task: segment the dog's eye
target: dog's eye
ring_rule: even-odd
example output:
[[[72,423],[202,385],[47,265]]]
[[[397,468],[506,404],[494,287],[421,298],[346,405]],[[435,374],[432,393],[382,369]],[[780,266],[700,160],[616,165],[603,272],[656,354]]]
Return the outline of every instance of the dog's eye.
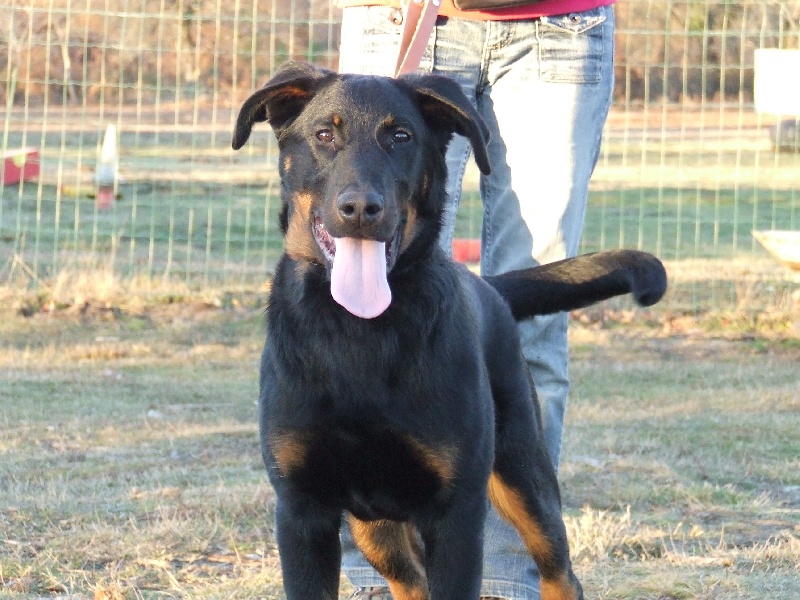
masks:
[[[328,129],[322,129],[316,133],[317,139],[324,143],[334,143],[334,135],[332,131]]]
[[[393,132],[392,137],[392,142],[397,143],[406,143],[411,141],[411,134],[407,131],[402,129],[398,129]]]

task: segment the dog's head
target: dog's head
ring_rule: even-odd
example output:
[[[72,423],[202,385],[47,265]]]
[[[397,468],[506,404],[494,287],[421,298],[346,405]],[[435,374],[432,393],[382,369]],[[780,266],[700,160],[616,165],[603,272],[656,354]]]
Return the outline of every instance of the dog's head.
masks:
[[[288,63],[244,103],[238,115],[232,145],[237,150],[245,144],[255,123],[268,120],[279,142],[279,165],[283,205],[281,223],[285,237],[285,252],[294,260],[323,266],[330,273],[332,297],[354,314],[367,318],[383,313],[392,298],[386,274],[404,264],[409,265],[432,252],[436,244],[445,203],[445,150],[454,132],[470,139],[478,166],[485,173],[489,172],[487,151],[488,129],[456,83],[443,77],[409,74],[398,79],[350,74],[341,75],[303,63]]]

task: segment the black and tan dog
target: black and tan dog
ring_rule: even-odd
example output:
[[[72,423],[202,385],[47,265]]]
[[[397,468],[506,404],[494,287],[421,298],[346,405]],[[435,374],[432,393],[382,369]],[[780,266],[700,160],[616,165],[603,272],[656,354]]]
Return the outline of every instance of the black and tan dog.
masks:
[[[268,121],[279,140],[285,250],[275,273],[268,311],[268,333],[261,364],[260,401],[263,456],[277,496],[277,537],[288,600],[337,599],[340,565],[339,527],[345,513],[357,545],[390,585],[395,600],[476,600],[479,594],[482,560],[482,529],[488,496],[499,512],[517,528],[540,570],[543,600],[582,598],[581,587],[571,568],[556,477],[542,441],[538,406],[521,353],[515,319],[569,309],[631,291],[640,303],[651,304],[662,296],[667,280],[660,262],[648,254],[628,250],[596,254],[493,278],[480,278],[445,257],[437,243],[445,197],[445,150],[453,132],[470,138],[479,167],[488,173],[485,126],[455,83],[435,76],[406,76],[399,79],[339,74],[292,62],[245,102],[238,117],[232,146],[237,149],[246,143],[255,122]]]

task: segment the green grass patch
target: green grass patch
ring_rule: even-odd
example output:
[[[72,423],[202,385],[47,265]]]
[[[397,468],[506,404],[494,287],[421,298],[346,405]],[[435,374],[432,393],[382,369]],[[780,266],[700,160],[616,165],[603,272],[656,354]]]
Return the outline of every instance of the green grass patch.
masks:
[[[689,188],[662,186],[612,189],[592,192],[587,209],[582,246],[582,252],[621,247],[634,247],[652,252],[665,260],[678,260],[690,258],[732,258],[745,255],[767,255],[750,234],[752,230],[771,229],[795,229],[800,227],[800,207],[796,190],[749,189],[746,193],[739,189],[727,188]]]

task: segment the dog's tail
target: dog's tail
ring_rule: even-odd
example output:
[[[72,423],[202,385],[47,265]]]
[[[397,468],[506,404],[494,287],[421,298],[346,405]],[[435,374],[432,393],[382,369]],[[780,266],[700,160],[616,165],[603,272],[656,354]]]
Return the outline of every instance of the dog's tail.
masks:
[[[487,276],[483,278],[508,302],[516,319],[582,308],[614,296],[631,293],[639,305],[649,306],[661,299],[667,288],[667,276],[663,264],[654,256],[645,252],[629,250],[616,250],[585,255],[527,269],[514,271],[498,276]]]

